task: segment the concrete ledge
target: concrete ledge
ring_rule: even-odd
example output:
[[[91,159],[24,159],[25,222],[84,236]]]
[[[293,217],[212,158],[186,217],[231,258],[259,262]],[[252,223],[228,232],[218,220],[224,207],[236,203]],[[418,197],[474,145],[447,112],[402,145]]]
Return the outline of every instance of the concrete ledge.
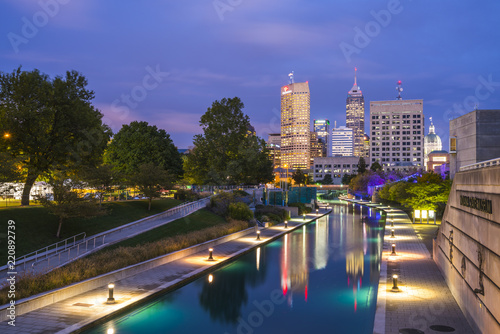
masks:
[[[206,249],[244,236],[255,231],[253,227],[235,233],[212,240],[152,259],[104,274],[68,286],[29,297],[16,301],[16,317],[51,304],[106,285],[110,282],[117,281],[132,276],[149,269],[165,264]],[[8,311],[7,308],[10,304],[5,304],[0,307],[0,321],[7,320]]]

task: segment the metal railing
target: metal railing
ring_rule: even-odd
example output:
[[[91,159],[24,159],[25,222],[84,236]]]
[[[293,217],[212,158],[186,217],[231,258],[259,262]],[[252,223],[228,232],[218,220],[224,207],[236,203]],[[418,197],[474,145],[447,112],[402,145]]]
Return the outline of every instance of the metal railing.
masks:
[[[49,255],[56,254],[59,252],[63,252],[67,249],[72,247],[77,244],[77,239],[81,236],[83,241],[86,237],[86,233],[82,232],[74,236],[61,241],[50,245],[33,252],[27,254],[22,256],[16,260],[16,264],[24,263],[24,270],[27,262],[31,260],[38,261],[39,257],[45,258]]]
[[[500,165],[500,158],[497,158],[489,160],[476,163],[460,167],[460,171],[464,171],[477,169],[487,167],[496,166]]]
[[[54,267],[60,266],[72,260],[89,251],[89,244],[91,245],[92,249],[96,249],[96,247],[104,245],[106,235],[99,235],[82,240],[77,244],[73,246],[41,259],[33,262],[30,269],[33,269],[40,264],[47,261],[47,266],[46,270],[48,271],[53,268],[50,266],[51,258],[55,258],[52,260],[55,261],[57,257],[57,262]],[[102,239],[99,244],[98,239]],[[62,262],[60,261],[62,257]]]

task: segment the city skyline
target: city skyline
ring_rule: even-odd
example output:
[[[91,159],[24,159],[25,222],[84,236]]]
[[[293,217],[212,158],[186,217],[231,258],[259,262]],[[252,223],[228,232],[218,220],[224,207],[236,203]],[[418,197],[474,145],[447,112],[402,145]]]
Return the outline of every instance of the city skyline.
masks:
[[[214,5],[220,2],[132,4],[125,6],[116,1],[36,1],[20,0],[1,2],[2,19],[0,54],[2,72],[11,72],[21,64],[26,71],[36,68],[52,77],[73,69],[85,75],[96,94],[94,104],[105,114],[105,121],[116,132],[121,126],[135,120],[146,121],[166,130],[179,148],[186,148],[192,144],[193,135],[200,133],[199,118],[215,99],[238,96],[245,104],[244,112],[249,115],[258,135],[264,138],[279,131],[280,100],[276,97],[280,87],[287,83],[287,73],[295,70],[297,81],[309,81],[311,90],[311,118],[342,121],[345,116],[345,96],[352,83],[352,69],[359,68],[359,78],[366,102],[396,99],[395,82],[403,80],[403,99],[424,99],[426,117],[433,117],[437,134],[443,139],[443,149],[448,149],[448,121],[472,110],[478,101],[480,109],[496,109],[500,104],[500,70],[496,61],[500,55],[500,47],[490,41],[498,39],[500,31],[495,15],[500,11],[500,4],[495,2],[471,3],[433,3],[432,8],[421,2],[401,1],[389,11],[388,3],[361,1],[355,3],[299,2],[291,6],[288,2],[276,1],[271,4],[262,1],[244,2],[221,9]],[[453,16],[455,20],[442,20]]]

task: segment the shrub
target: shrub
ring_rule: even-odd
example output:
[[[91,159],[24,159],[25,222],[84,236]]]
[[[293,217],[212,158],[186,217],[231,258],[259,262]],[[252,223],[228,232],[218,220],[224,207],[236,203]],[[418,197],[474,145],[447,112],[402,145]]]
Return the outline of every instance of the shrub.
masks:
[[[303,203],[289,203],[288,206],[291,207],[298,207],[298,214],[301,215],[305,213],[310,213],[312,210],[312,208],[308,207]]]
[[[195,201],[200,199],[202,197],[197,193],[192,191],[192,190],[178,189],[174,194],[174,199],[180,200],[183,201]]]
[[[256,218],[261,221],[271,221],[276,223],[280,223],[289,218],[288,213],[287,211],[281,208],[272,206],[257,205],[256,207],[255,214]],[[263,218],[265,217],[266,219]]]
[[[253,218],[253,214],[249,207],[244,203],[240,202],[236,202],[238,203],[230,203],[229,206],[229,217],[236,220],[248,221]]]

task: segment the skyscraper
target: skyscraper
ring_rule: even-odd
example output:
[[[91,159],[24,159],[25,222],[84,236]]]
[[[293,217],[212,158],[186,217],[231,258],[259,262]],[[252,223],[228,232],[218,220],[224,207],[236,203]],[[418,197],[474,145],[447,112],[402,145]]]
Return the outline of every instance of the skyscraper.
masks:
[[[340,127],[332,129],[331,142],[332,142],[331,155],[334,156],[353,156],[353,129],[348,128],[344,126],[340,126]]]
[[[322,141],[324,148],[324,150],[322,156],[327,156],[329,143],[330,124],[329,120],[314,120],[314,132],[316,132],[317,138]]]
[[[359,157],[363,156],[364,147],[364,128],[365,124],[364,107],[364,98],[359,86],[357,84],[357,79],[356,75],[357,69],[355,68],[354,84],[350,91],[348,92],[348,96],[346,100],[346,127],[353,129],[354,149],[353,155]]]
[[[290,84],[281,87],[281,165],[293,169],[299,168],[307,170],[310,166],[310,94],[308,82],[298,83],[294,83],[293,78],[293,73],[290,76]]]
[[[370,165],[377,160],[385,171],[392,170],[403,170],[407,171],[412,167],[420,168],[424,167],[423,141],[424,129],[423,100],[408,100],[374,101],[370,101],[370,146],[371,150],[370,155]]]

